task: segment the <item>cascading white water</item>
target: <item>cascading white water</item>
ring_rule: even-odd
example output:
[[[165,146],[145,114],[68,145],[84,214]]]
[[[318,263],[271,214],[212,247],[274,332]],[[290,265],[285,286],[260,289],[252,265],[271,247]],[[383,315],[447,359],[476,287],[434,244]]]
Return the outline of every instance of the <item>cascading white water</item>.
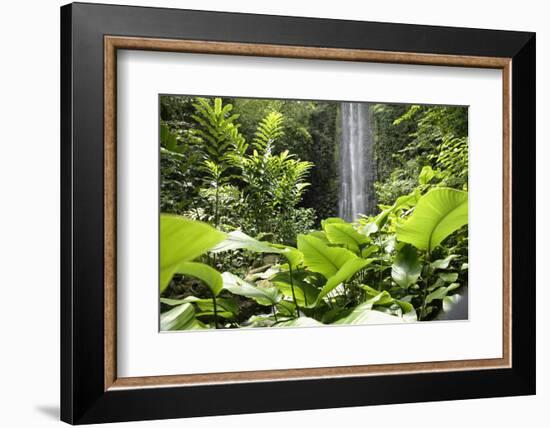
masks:
[[[376,205],[373,184],[376,178],[373,148],[373,138],[371,128],[371,118],[370,105],[366,103],[345,103],[341,104],[340,114],[341,118],[340,163],[340,183],[339,216],[348,221],[352,221],[358,218],[360,214],[372,214]]]

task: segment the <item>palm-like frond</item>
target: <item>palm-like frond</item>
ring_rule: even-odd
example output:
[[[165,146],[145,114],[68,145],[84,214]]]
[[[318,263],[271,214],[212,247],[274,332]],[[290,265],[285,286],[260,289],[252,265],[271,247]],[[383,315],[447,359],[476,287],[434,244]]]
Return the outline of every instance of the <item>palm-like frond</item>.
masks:
[[[193,105],[197,114],[191,115],[199,126],[194,132],[197,136],[201,138],[205,158],[219,164],[224,163],[224,158],[229,151],[234,150],[242,152],[246,151],[246,143],[243,136],[239,132],[239,125],[235,123],[239,116],[238,114],[231,114],[233,107],[230,103],[223,106],[221,98],[215,98],[212,102],[207,99],[198,97]]]
[[[259,124],[258,124],[253,143],[255,148],[261,151],[265,150],[268,145],[272,145],[276,140],[284,135],[283,126],[284,118],[281,113],[273,111],[266,115]]]

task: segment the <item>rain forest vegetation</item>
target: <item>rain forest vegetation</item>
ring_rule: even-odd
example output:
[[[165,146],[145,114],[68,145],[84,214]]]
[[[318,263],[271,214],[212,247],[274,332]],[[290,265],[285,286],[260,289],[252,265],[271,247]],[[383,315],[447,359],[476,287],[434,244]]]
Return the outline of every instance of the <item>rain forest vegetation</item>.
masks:
[[[468,284],[468,168],[467,109],[463,107],[371,104],[376,178],[373,188],[378,212],[346,221],[338,216],[340,111],[338,102],[161,96],[160,161],[161,176],[160,215],[160,330],[173,330],[401,323],[439,319],[460,301]]]

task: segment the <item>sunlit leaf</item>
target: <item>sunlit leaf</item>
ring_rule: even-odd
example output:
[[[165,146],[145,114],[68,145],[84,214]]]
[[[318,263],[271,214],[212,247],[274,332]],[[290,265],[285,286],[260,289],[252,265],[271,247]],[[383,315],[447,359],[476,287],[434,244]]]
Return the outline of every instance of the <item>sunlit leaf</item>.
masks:
[[[367,302],[356,307],[349,315],[334,322],[334,324],[354,325],[357,324],[386,324],[401,323],[405,322],[403,318],[391,315],[375,310],[371,309],[372,305]]]
[[[267,242],[261,241],[251,237],[241,231],[237,230],[228,233],[226,239],[211,249],[211,253],[218,253],[231,250],[238,250],[242,249],[254,252],[265,253],[282,253],[284,249],[276,248]]]
[[[426,303],[428,304],[432,302],[434,300],[439,300],[444,299],[447,295],[447,294],[456,289],[460,287],[460,284],[456,283],[453,283],[446,287],[440,287],[436,289],[427,295],[426,299]]]
[[[455,294],[451,296],[445,296],[442,301],[442,308],[444,312],[449,312],[462,298],[463,297],[459,294]]]
[[[324,230],[328,239],[331,243],[340,245],[356,253],[359,253],[361,247],[369,242],[369,238],[356,230],[352,224],[340,223],[329,223],[324,226]]]
[[[447,269],[449,265],[452,260],[459,257],[458,255],[452,254],[443,259],[439,259],[434,261],[430,264],[433,270],[440,269]]]
[[[184,303],[193,303],[197,305],[201,311],[209,311],[213,312],[214,308],[213,299],[205,299],[199,298],[195,296],[187,296],[186,298],[180,299],[160,298],[161,303],[171,306],[175,306],[180,305]],[[231,312],[235,314],[238,313],[239,309],[235,301],[231,299],[217,298],[216,303],[221,310]]]
[[[299,317],[291,320],[287,321],[280,322],[274,325],[274,327],[309,327],[322,326],[323,324],[319,322],[314,319],[306,317]]]
[[[296,297],[297,302],[300,307],[314,307],[320,290],[318,289],[304,280],[303,273],[305,272],[293,272],[292,281],[291,285],[290,272],[286,272],[281,272],[275,275],[271,280],[273,283],[285,297],[292,299]],[[294,286],[294,296],[292,292],[292,286]]]
[[[176,269],[176,273],[191,276],[200,280],[208,286],[214,296],[217,296],[223,288],[223,281],[220,273],[215,269],[203,263],[191,262],[185,262],[178,265]]]
[[[290,265],[291,268],[295,270],[299,266],[303,263],[304,257],[301,251],[293,247],[284,245],[272,244],[272,246],[276,248],[281,250],[280,254],[284,256]]]
[[[450,273],[440,273],[439,276],[443,281],[450,283],[455,282],[458,278],[458,273],[454,273],[452,272]]]
[[[298,235],[298,249],[304,254],[304,262],[310,271],[321,273],[324,277],[329,278],[336,274],[341,267],[348,261],[358,257],[351,252],[343,248],[334,247],[330,247],[321,240],[309,235]]]
[[[416,249],[410,245],[404,245],[396,255],[392,267],[392,278],[401,288],[407,288],[412,285],[415,284],[420,276],[422,268]]]
[[[169,284],[179,265],[183,262],[191,261],[195,259],[206,252],[225,238],[225,234],[218,231],[208,224],[191,220],[178,216],[165,214],[161,214],[160,219],[160,291],[162,292]]]
[[[355,274],[368,265],[374,260],[372,259],[352,258],[345,263],[334,275],[329,278],[319,294],[317,301],[321,299],[333,290],[340,284],[345,282],[351,279]]]
[[[423,185],[427,184],[434,178],[436,174],[433,169],[429,166],[424,166],[421,171],[419,175],[419,184]]]
[[[261,287],[253,285],[243,280],[230,272],[225,272],[222,274],[223,282],[223,288],[234,294],[240,295],[254,300],[258,303],[265,306],[272,306],[276,304],[281,300],[282,296],[275,286],[267,287]]]
[[[177,306],[166,312],[161,314],[160,319],[160,331],[177,330],[184,330],[196,328],[200,326],[196,323],[195,314],[192,304],[188,303],[184,303],[184,304]]]
[[[402,242],[406,242],[413,245],[418,249],[430,251],[437,247],[445,238],[463,226],[468,223],[468,192],[449,188],[434,188],[426,194],[422,196],[416,205],[412,216],[406,221],[398,225],[397,230],[397,239]]]

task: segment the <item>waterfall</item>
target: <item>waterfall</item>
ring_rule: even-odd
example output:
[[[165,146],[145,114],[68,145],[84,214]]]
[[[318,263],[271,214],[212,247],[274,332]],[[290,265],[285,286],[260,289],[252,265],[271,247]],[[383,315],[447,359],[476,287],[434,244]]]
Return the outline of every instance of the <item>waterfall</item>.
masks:
[[[353,103],[343,102],[340,110],[341,122],[340,155],[340,183],[339,216],[348,221],[352,221],[358,218],[360,214],[373,214],[376,207],[375,195],[373,186],[376,176],[374,157],[373,137],[371,129],[371,111],[369,103]]]

